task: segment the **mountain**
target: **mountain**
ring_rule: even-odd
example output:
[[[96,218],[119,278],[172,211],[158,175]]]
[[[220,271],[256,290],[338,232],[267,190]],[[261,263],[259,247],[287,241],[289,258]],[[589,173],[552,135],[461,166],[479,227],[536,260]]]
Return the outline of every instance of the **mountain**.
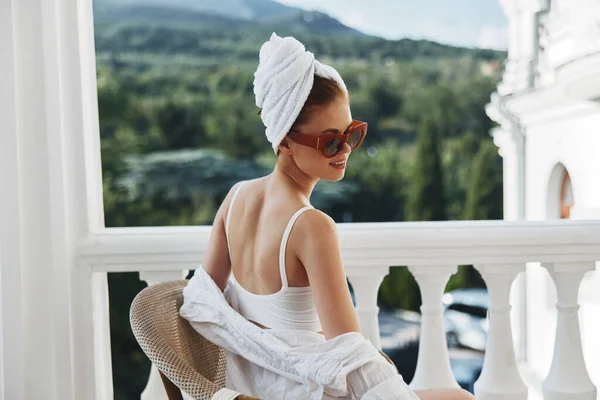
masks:
[[[367,35],[346,26],[326,14],[285,6],[272,0],[135,0],[94,0],[94,13],[96,50],[101,58],[113,60],[128,58],[127,64],[146,64],[150,53],[157,56],[180,55],[202,59],[204,63],[242,62],[254,63],[261,44],[274,32],[282,36],[292,35],[300,40],[317,56],[367,62],[386,63],[390,60],[402,61],[467,57],[487,62],[505,59],[505,53],[488,50],[459,48],[422,40],[400,39],[394,41]]]
[[[244,21],[254,21],[269,20],[273,18],[278,19],[289,17],[297,17],[308,12],[299,8],[287,6],[271,0],[94,0],[94,7],[102,11],[109,11],[114,12],[118,10],[143,10],[147,8],[154,9],[166,9],[174,11],[184,11],[188,12],[209,14],[232,19]]]
[[[107,6],[111,8],[126,7],[156,7],[179,10],[207,13],[240,20],[257,20],[263,18],[293,14],[302,11],[301,9],[287,6],[270,0],[94,0],[95,5],[103,6]]]
[[[326,14],[315,11],[301,11],[290,14],[284,14],[267,17],[263,17],[259,20],[261,25],[270,27],[273,31],[289,30],[295,32],[299,32],[304,31],[316,33],[324,33],[348,35],[367,36],[363,33],[350,28]]]
[[[196,30],[205,30],[209,28],[227,29],[231,28],[236,30],[261,28],[265,31],[283,31],[293,33],[313,33],[360,36],[367,36],[360,32],[346,26],[324,13],[291,7],[269,0],[135,0],[95,0],[94,5],[94,15],[96,24],[101,26],[131,24],[144,25],[148,23],[175,28],[187,27]]]

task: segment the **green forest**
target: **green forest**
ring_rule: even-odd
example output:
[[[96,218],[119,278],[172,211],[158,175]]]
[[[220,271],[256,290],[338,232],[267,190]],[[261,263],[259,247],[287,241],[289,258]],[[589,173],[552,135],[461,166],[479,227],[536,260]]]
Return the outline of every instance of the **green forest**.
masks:
[[[105,217],[106,227],[141,226],[210,225],[220,203],[235,182],[268,174],[276,162],[254,102],[252,83],[260,46],[276,28],[279,35],[294,35],[320,60],[337,68],[348,86],[353,117],[369,123],[369,132],[362,147],[351,155],[345,179],[339,183],[319,182],[311,202],[339,222],[428,221],[502,219],[502,162],[489,134],[492,124],[483,110],[500,76],[505,53],[486,50],[457,48],[426,41],[404,40],[391,41],[360,34],[321,14],[275,16],[266,21],[237,20],[211,14],[156,7],[110,7],[100,1],[95,10],[98,99],[100,119]],[[111,333],[115,399],[138,399],[146,383],[150,364],[133,339],[128,320],[129,304],[144,284],[136,274],[109,274]],[[418,310],[420,303],[418,288],[405,267],[394,267],[382,285],[379,297],[380,307]],[[461,266],[447,287],[483,286],[480,276],[469,266]]]

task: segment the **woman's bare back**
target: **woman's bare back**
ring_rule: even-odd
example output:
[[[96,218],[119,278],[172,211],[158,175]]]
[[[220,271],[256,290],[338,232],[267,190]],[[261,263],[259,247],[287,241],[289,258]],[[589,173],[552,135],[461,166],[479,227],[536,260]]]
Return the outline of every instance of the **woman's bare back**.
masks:
[[[278,292],[282,286],[279,270],[279,255],[281,243],[286,226],[295,212],[309,204],[303,202],[301,198],[291,192],[271,187],[267,178],[261,178],[251,181],[247,181],[239,191],[233,206],[228,209],[229,226],[228,237],[231,256],[231,264],[232,272],[239,284],[245,289],[255,294],[266,295]],[[304,267],[292,250],[294,246],[290,245],[285,255],[285,267],[289,287],[302,287],[309,286],[308,276]]]
[[[294,186],[295,182],[277,169],[267,177],[245,182],[239,193],[235,196],[240,184],[235,184],[217,212],[204,261],[203,266],[218,286],[224,290],[232,274],[239,285],[247,291],[259,295],[266,295],[278,292],[282,286],[282,279],[279,270],[279,252],[284,231],[291,218],[296,212],[309,204],[308,197],[303,197],[303,191]],[[351,299],[342,262],[341,250],[335,223],[330,217],[318,210],[309,210],[300,215],[290,233],[285,252],[285,270],[289,287],[309,287],[321,327],[326,338],[332,338],[348,332],[359,332],[358,320]],[[229,241],[226,232],[226,220],[230,211]],[[234,196],[233,207],[229,208]],[[228,244],[232,252],[230,258]]]

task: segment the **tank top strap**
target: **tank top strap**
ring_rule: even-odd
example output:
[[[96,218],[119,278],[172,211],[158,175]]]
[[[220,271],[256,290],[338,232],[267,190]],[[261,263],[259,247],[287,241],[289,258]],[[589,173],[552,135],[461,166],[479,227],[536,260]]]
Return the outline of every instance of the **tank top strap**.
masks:
[[[308,210],[313,209],[313,206],[306,206],[297,211],[291,218],[284,232],[281,243],[280,247],[279,262],[280,275],[282,284],[282,288],[287,288],[288,284],[285,263],[285,259],[287,243],[292,229],[296,221],[301,214]]]
[[[228,208],[225,226],[226,240],[228,248],[229,255],[231,258],[231,253],[230,248],[228,232],[229,234],[229,227],[231,216],[232,211],[234,204],[239,192],[242,187],[246,182],[244,181],[240,183],[240,184],[234,193]]]

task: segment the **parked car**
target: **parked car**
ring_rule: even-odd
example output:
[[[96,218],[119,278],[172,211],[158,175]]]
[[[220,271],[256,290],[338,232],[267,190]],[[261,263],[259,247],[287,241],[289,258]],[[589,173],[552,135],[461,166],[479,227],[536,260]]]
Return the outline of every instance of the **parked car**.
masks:
[[[465,347],[480,351],[485,351],[489,326],[488,312],[489,304],[489,297],[486,289],[478,288],[471,288],[467,289],[459,289],[446,293],[443,298],[444,308],[444,322],[447,340],[449,348],[456,347]]]
[[[421,326],[420,314],[407,311],[385,311],[381,310],[379,316],[379,324],[382,349],[395,364],[405,380],[409,382],[413,379],[418,356],[419,340]],[[455,378],[461,387],[473,393],[474,385],[482,370],[484,354],[479,351],[466,348],[450,348],[449,352],[451,368]]]
[[[450,347],[467,347],[462,349],[456,348],[451,348],[450,355],[451,368],[456,379],[461,387],[473,393],[473,385],[480,375],[483,364],[483,352],[487,338],[487,312],[489,300],[486,289],[461,289],[446,293],[444,297],[444,321]],[[421,320],[420,313],[402,310],[380,310],[378,318],[382,350],[395,364],[405,381],[410,382],[413,378],[417,361]],[[351,295],[354,303],[354,294],[351,289]]]

